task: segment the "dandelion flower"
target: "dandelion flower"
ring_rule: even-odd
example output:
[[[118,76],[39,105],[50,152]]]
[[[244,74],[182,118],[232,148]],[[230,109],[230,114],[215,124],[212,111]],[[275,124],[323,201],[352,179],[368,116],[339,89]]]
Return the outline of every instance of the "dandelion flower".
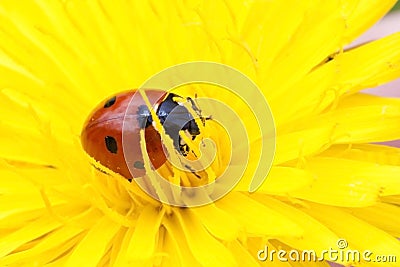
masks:
[[[372,252],[371,260],[378,255],[400,257],[400,209],[400,149],[371,144],[400,138],[400,100],[361,94],[361,90],[382,84],[400,76],[400,33],[348,50],[342,49],[380,18],[394,5],[395,1],[344,0],[340,1],[122,1],[18,1],[4,0],[0,4],[0,115],[1,119],[0,170],[2,178],[0,182],[0,266],[264,266],[328,266],[328,260],[346,264],[353,263],[339,258],[312,262],[269,260],[261,261],[257,255],[264,247],[297,251],[313,250],[319,255],[330,248],[337,249],[338,240],[346,241],[349,249]],[[80,133],[86,117],[98,102],[118,91],[140,86],[148,77],[170,66],[191,61],[210,61],[226,64],[241,71],[256,83],[270,104],[276,126],[276,154],[268,178],[255,193],[247,192],[251,171],[247,172],[234,190],[213,204],[192,208],[170,207],[151,198],[136,185],[114,174],[104,174],[93,167],[80,142]],[[372,266],[382,264],[361,259],[361,265]],[[249,147],[256,150],[261,139],[253,140]],[[386,262],[383,266],[398,266],[397,262]],[[183,179],[177,171],[174,178]]]

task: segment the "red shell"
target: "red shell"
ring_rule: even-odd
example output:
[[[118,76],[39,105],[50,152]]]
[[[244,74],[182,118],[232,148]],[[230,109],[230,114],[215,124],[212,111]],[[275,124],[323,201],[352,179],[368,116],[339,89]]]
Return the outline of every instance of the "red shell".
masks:
[[[145,173],[145,169],[133,167],[135,163],[143,163],[143,158],[140,146],[140,131],[139,122],[135,116],[140,116],[136,114],[139,106],[145,105],[144,100],[136,90],[130,91],[122,92],[115,95],[115,102],[108,106],[106,105],[108,99],[99,104],[88,118],[83,128],[81,135],[81,140],[84,150],[92,157],[106,167],[128,179],[135,177],[142,177]],[[145,139],[147,152],[153,167],[157,169],[166,161],[166,157],[163,151],[162,143],[160,135],[152,125],[148,125],[145,129]],[[129,137],[129,160],[125,159],[122,142],[123,135],[122,132],[124,119],[128,106],[133,118],[129,120],[130,126],[125,128],[124,138]],[[161,103],[165,98],[167,93],[163,91],[150,89],[146,89],[145,92],[151,104],[153,105]],[[116,143],[116,149],[115,153],[111,152],[107,147],[105,139],[111,136],[116,142],[112,141],[113,145]],[[127,164],[131,165],[132,175]]]

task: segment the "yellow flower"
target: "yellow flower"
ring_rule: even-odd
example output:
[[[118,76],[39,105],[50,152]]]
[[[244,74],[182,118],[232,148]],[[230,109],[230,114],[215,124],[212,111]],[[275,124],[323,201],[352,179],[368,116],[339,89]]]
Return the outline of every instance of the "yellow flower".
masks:
[[[396,256],[400,262],[400,243],[395,237],[400,236],[400,150],[370,143],[400,138],[400,100],[365,95],[359,91],[400,77],[400,33],[347,51],[342,48],[369,27],[387,12],[396,1],[349,0],[333,1],[181,1],[23,1],[1,0],[0,5],[0,115],[1,121],[0,164],[0,266],[309,266],[329,266],[326,261],[302,262],[274,260],[260,261],[262,249],[293,251],[314,250],[318,256],[331,248],[341,251],[338,241],[347,244],[349,249],[372,252],[371,260],[379,256]],[[144,193],[138,186],[115,175],[111,177],[94,169],[80,145],[80,133],[87,115],[100,100],[119,91],[140,86],[150,76],[173,65],[196,60],[224,63],[241,71],[257,84],[270,104],[276,124],[276,154],[268,180],[254,193],[246,192],[251,176],[247,173],[234,190],[216,203],[196,208],[179,208],[161,204]],[[372,266],[381,264],[360,259],[363,266]],[[352,261],[330,258],[325,254],[325,260],[348,263]],[[260,139],[251,142],[251,148],[257,150]],[[383,266],[399,266],[396,262],[386,262]]]

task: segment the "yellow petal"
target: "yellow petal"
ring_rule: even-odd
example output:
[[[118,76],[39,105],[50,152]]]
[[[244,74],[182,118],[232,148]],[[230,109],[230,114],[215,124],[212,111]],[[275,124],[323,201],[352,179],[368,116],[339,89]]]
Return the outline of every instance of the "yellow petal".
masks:
[[[235,258],[238,263],[244,264],[249,267],[258,267],[260,266],[260,262],[254,257],[256,254],[255,252],[253,256],[246,248],[246,246],[243,246],[240,242],[236,241],[234,241],[230,243],[229,242],[228,246]]]
[[[291,8],[287,8],[287,3],[284,1],[254,1],[249,5],[249,12],[243,25],[240,32],[243,45],[249,46],[248,51],[252,53],[254,59],[258,62],[255,67],[259,68],[258,72],[266,74],[268,68],[281,50],[287,46],[288,36],[294,35],[294,33],[302,22],[304,14],[311,4],[311,1],[300,1],[291,3]],[[288,18],[291,18],[282,21],[280,19],[280,14],[287,14]],[[271,25],[275,25],[276,21],[281,21],[280,26],[281,27],[274,27]],[[260,15],[260,10],[264,10],[263,15]],[[239,60],[244,56],[239,55]],[[274,40],[274,42],[270,42],[269,40]],[[244,55],[248,57],[250,55]]]
[[[364,161],[385,165],[400,165],[400,150],[399,148],[381,145],[365,144],[356,144],[351,146],[347,145],[336,145],[323,152],[320,156],[333,157],[353,160]]]
[[[1,257],[5,256],[20,246],[38,238],[56,229],[62,225],[61,221],[56,220],[46,212],[44,212],[32,222],[27,222],[27,224],[23,227],[14,231],[10,232],[2,238],[2,242],[0,245],[0,253]],[[68,206],[55,207],[55,211],[59,214],[66,214],[73,217],[82,212],[82,207]],[[10,221],[8,222],[12,225]]]
[[[138,219],[128,246],[125,252],[126,253],[125,257],[127,262],[139,260],[149,259],[153,254],[156,248],[157,234],[164,213],[159,211],[152,205],[147,205],[142,211]],[[150,220],[153,223],[149,224]]]
[[[397,78],[400,73],[400,53],[397,48],[400,44],[400,33],[397,33],[361,46],[339,55],[331,62],[326,64],[337,64],[340,68],[350,70],[339,72],[336,85],[343,91],[345,90],[358,91],[369,87],[373,87]]]
[[[342,9],[343,15],[346,20],[346,34],[344,40],[347,43],[359,35],[364,31],[370,27],[391,9],[396,2],[396,0],[389,0],[384,2],[377,0],[364,0],[360,1],[356,0],[347,0],[342,2]]]
[[[304,234],[299,237],[285,237],[279,238],[280,241],[285,243],[290,246],[299,250],[309,250],[311,249],[315,251],[316,255],[321,255],[323,251],[330,247],[334,246],[339,238],[338,236],[322,223],[296,208],[296,205],[290,205],[266,195],[258,194],[253,197],[264,205],[286,216],[294,219],[299,226],[304,230]],[[304,206],[307,206],[306,202]]]
[[[249,236],[269,236],[273,237],[282,236],[299,236],[304,232],[295,222],[295,221],[271,209],[264,206],[251,198],[240,192],[232,192],[216,202],[216,206],[224,210],[231,215],[243,225]]]
[[[371,260],[375,260],[375,257],[379,255],[393,255],[399,258],[400,250],[400,242],[396,239],[385,232],[337,208],[331,207],[328,211],[324,206],[310,203],[310,209],[303,209],[303,211],[309,214],[323,223],[342,238],[345,238],[350,248],[359,250],[362,253],[367,250],[372,252]],[[379,264],[371,261],[366,263],[364,262],[365,266],[398,266],[398,263],[392,263],[388,262]]]
[[[168,253],[166,262],[164,266],[176,266],[167,264],[171,261],[178,261],[181,267],[190,266],[202,266],[192,253],[185,238],[185,234],[174,226],[173,224],[178,222],[175,218],[173,219],[167,218],[164,222],[167,232],[166,236],[164,240],[165,240],[166,253]]]
[[[310,252],[306,251],[300,251],[279,241],[274,239],[275,240],[271,240],[267,243],[267,247],[270,248],[270,251],[275,250],[276,252],[280,250],[287,252],[286,256],[289,260],[286,262],[287,266],[300,267],[308,266],[315,267],[331,267],[331,265],[324,261],[313,260],[313,256]],[[279,261],[276,254],[271,256],[270,257],[269,261],[273,261],[274,264]],[[290,258],[288,253],[292,253]],[[279,263],[277,266],[281,266]],[[305,260],[302,259],[303,256]]]
[[[395,166],[376,165],[376,164],[359,161],[355,161],[337,158],[329,158],[317,157],[306,162],[306,169],[316,176],[315,182],[307,188],[291,193],[291,196],[297,197],[321,203],[339,206],[362,207],[371,205],[376,203],[379,195],[393,195],[398,194],[399,182],[397,178],[400,171],[399,167]]]
[[[28,265],[33,263],[38,265],[42,265],[55,259],[73,247],[81,238],[80,233],[84,230],[74,226],[72,227],[63,227],[55,231],[48,235],[46,239],[39,243],[31,249],[9,255],[0,260],[0,264],[7,266],[14,264],[16,266],[20,266],[24,264]]]
[[[190,211],[194,213],[198,220],[201,221],[205,228],[213,235],[217,238],[227,241],[231,241],[237,238],[241,227],[239,223],[231,216],[221,209],[217,208],[213,203],[209,205],[200,207],[192,208]]]
[[[317,67],[296,84],[290,90],[290,95],[284,95],[285,98],[273,105],[273,110],[277,115],[277,125],[281,124],[281,121],[295,121],[302,117],[322,111],[330,105],[335,105],[339,98],[343,95],[349,92],[357,92],[363,89],[374,87],[397,78],[400,74],[400,53],[397,48],[400,44],[400,34],[394,34],[347,51],[338,53],[328,62]]]
[[[341,38],[345,29],[345,21],[341,15],[339,2],[335,1],[311,1],[308,7],[305,11],[301,23],[293,34],[286,37],[287,45],[283,47],[276,57],[271,67],[268,71],[261,83],[268,84],[269,90],[265,92],[270,98],[272,105],[283,102],[283,97],[287,97],[288,90],[292,89],[294,84],[300,80],[325,58],[327,54],[333,53],[340,48],[341,42]],[[300,14],[301,10],[295,11]],[[279,90],[274,90],[274,88],[279,88]],[[328,32],[326,29],[332,29]],[[278,12],[275,16],[279,16]],[[303,67],[299,68],[300,64]]]
[[[216,239],[214,239],[198,221],[195,217],[188,212],[183,210],[176,214],[175,224],[171,224],[169,230],[171,234],[181,230],[185,234],[186,240],[191,252],[198,262],[203,266],[238,266],[231,252]],[[194,236],[193,233],[197,233]]]
[[[347,98],[347,101],[351,101],[352,105],[345,107],[341,107],[333,111],[327,112],[315,117],[307,123],[302,121],[295,125],[301,129],[320,128],[325,127],[331,131],[331,143],[356,143],[375,142],[393,140],[398,137],[400,112],[400,103],[391,103],[383,104],[378,101],[369,105],[363,104],[359,100],[358,95]]]
[[[280,164],[295,159],[302,158],[306,156],[315,154],[324,150],[332,141],[333,126],[324,124],[324,127],[319,127],[309,128],[299,131],[295,131],[284,134],[278,134],[276,141],[276,153],[274,159],[274,164]]]
[[[352,210],[353,209],[348,209],[347,212],[369,223],[374,226],[387,232],[394,236],[400,236],[400,219],[398,215],[398,207],[396,206],[384,203],[378,203],[375,205],[370,207],[360,208]]]
[[[268,174],[268,175],[263,183],[257,190],[258,193],[265,193],[275,195],[285,195],[289,192],[291,192],[299,189],[305,187],[311,183],[314,179],[311,173],[305,171],[297,168],[273,166]],[[238,184],[234,189],[238,191],[247,191],[249,183],[247,177],[243,177]]]
[[[109,248],[113,238],[118,230],[120,229],[120,225],[112,221],[108,217],[103,217],[90,229],[86,235],[81,241],[74,249],[71,255],[66,262],[65,266],[97,266],[98,262],[100,261],[104,254]]]

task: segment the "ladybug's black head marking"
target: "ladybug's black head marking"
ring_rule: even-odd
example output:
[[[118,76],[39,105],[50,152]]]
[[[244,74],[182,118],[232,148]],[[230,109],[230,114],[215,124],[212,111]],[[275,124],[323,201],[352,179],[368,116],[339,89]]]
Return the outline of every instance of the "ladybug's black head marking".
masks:
[[[108,151],[114,154],[116,154],[118,149],[116,140],[114,140],[116,139],[110,136],[106,136],[105,139],[105,144]]]
[[[104,108],[108,108],[112,106],[115,102],[116,100],[116,96],[113,97],[107,100],[105,104],[104,103]]]
[[[193,139],[200,134],[200,130],[193,117],[187,109],[182,105],[173,100],[174,97],[181,97],[175,94],[170,93],[164,101],[160,105],[157,111],[157,115],[166,132],[172,139],[176,149],[184,155],[187,155],[189,148],[182,145],[181,138],[179,135],[179,130],[187,131],[191,134]]]
[[[178,132],[182,130],[187,132],[192,135],[192,140],[200,134],[200,130],[195,120],[188,110],[173,99],[175,97],[181,97],[170,92],[167,97],[160,104],[156,111],[157,116],[163,126],[167,135],[168,135],[172,138],[175,148],[184,155],[187,155],[189,151],[188,145],[183,144]],[[142,129],[149,127],[153,121],[150,111],[146,105],[142,105],[138,107],[137,114],[137,118],[139,126]],[[196,113],[201,113],[201,112],[190,97],[186,100],[190,101]],[[135,162],[135,168],[139,168],[139,162]]]
[[[139,127],[142,129],[146,128],[151,125],[152,121],[151,113],[146,105],[141,105],[138,107],[137,116],[138,114],[137,120],[138,118]]]

